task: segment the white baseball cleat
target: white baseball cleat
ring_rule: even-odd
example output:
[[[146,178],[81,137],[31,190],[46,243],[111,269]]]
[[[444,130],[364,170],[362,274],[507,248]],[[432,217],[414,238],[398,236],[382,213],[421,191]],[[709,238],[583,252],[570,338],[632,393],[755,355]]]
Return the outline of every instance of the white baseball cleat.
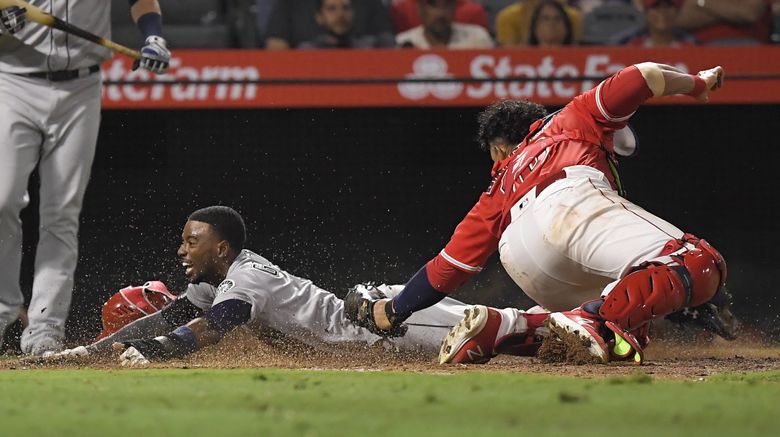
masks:
[[[610,355],[606,341],[598,332],[604,322],[599,318],[578,308],[571,311],[553,313],[549,315],[548,324],[550,331],[564,342],[567,349],[567,355],[571,356],[579,352],[583,352],[593,357],[595,362],[608,363]]]
[[[477,305],[464,311],[464,317],[457,325],[453,327],[443,341],[440,351],[439,358],[440,364],[453,363],[474,363],[479,364],[488,362],[494,355],[494,348],[501,322],[501,314],[495,310],[482,305]]]

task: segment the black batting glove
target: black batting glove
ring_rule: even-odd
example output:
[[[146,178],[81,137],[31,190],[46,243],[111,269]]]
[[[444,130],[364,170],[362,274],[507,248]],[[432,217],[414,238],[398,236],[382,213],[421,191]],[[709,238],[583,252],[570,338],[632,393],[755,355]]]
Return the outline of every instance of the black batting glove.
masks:
[[[144,357],[149,360],[165,360],[175,357],[175,353],[176,347],[169,337],[165,336],[154,337],[156,338],[142,339],[135,339],[121,342],[125,350],[127,350],[132,347],[134,348]]]

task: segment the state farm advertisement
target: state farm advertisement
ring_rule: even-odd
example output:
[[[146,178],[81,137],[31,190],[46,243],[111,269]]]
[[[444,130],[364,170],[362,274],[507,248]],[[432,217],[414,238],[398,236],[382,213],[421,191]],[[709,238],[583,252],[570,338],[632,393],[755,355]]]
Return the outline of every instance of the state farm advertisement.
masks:
[[[711,104],[747,104],[780,103],[780,47],[762,47],[667,49],[637,49],[590,47],[549,50],[536,49],[475,51],[437,51],[399,50],[307,51],[270,52],[260,50],[174,51],[168,74],[156,75],[143,70],[131,71],[131,59],[119,56],[105,63],[102,72],[104,83],[103,103],[105,108],[221,108],[479,106],[503,99],[530,99],[546,105],[563,105],[576,95],[593,87],[603,78],[631,64],[646,61],[662,62],[692,72],[722,64],[727,74],[725,88],[712,95]],[[652,101],[661,104],[698,104],[695,100],[683,97],[671,97]]]

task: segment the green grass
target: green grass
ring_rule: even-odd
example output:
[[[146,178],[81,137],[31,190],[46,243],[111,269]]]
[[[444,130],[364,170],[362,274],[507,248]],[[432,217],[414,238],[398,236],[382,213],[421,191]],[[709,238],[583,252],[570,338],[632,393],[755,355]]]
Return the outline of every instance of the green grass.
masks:
[[[578,437],[587,435],[724,436],[776,435],[780,417],[780,372],[723,375],[701,381],[661,381],[639,373],[629,377],[589,379],[509,373],[478,373],[432,374],[389,372],[292,371],[265,369],[224,370],[202,369],[152,369],[148,370],[17,370],[0,372],[0,434],[9,436],[128,435],[140,436],[167,435],[200,436],[318,435],[379,437],[389,435],[455,436],[460,435],[556,435]]]

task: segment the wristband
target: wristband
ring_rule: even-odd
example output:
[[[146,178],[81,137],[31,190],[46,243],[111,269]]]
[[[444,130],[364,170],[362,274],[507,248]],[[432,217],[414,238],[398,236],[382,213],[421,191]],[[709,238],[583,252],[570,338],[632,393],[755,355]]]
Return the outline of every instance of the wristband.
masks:
[[[140,17],[137,21],[137,26],[143,34],[145,39],[151,36],[162,36],[162,19],[161,15],[155,12],[148,12]]]
[[[701,95],[705,91],[706,87],[706,83],[700,76],[690,75],[693,79],[694,83],[693,89],[685,94],[693,97],[697,97]]]
[[[409,317],[412,313],[429,307],[441,301],[447,294],[435,289],[430,283],[427,276],[427,266],[423,266],[408,282],[403,291],[392,299],[392,313],[393,317],[392,321],[400,323]]]
[[[191,329],[186,326],[181,326],[175,330],[166,337],[173,343],[175,347],[171,354],[176,357],[181,357],[193,352],[197,349],[197,339],[195,334]]]

